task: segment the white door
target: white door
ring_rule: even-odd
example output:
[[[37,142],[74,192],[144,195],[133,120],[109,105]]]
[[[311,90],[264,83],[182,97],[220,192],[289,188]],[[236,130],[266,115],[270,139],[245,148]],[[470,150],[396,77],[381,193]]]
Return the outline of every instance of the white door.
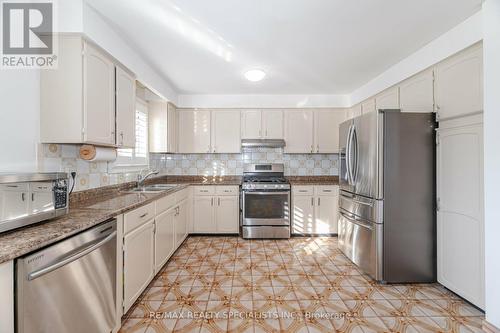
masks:
[[[262,125],[263,137],[269,139],[283,139],[283,111],[279,110],[263,110],[262,113]]]
[[[211,118],[210,116],[211,112],[206,110],[183,110],[178,112],[179,144],[179,153],[211,153]]]
[[[286,143],[285,150],[286,153],[311,153],[314,151],[313,142],[313,110],[288,110],[285,114],[285,139]]]
[[[433,76],[433,70],[430,69],[416,75],[402,82],[399,87],[400,91],[400,106],[402,112],[434,112],[434,99]]]
[[[242,110],[241,113],[241,124],[242,128],[241,133],[241,139],[258,139],[262,137],[262,114],[261,110]]]
[[[314,196],[304,195],[294,195],[292,204],[293,206],[293,211],[292,216],[293,220],[292,233],[299,234],[310,234],[314,233]]]
[[[216,198],[217,202],[216,213],[216,217],[217,233],[238,233],[239,229],[239,196],[220,196]]]
[[[439,200],[437,234],[438,281],[445,286],[477,306],[484,309],[484,230],[483,195],[483,141],[482,124],[477,124],[448,129],[440,127],[439,131],[437,188]]]
[[[195,233],[216,233],[216,226],[214,212],[215,210],[214,205],[215,197],[209,196],[195,196],[194,199],[194,209],[193,207],[194,215],[193,228]]]
[[[177,207],[177,213],[175,217],[175,236],[176,248],[178,248],[187,236],[187,226],[188,210],[187,212],[188,204],[188,200],[183,200]]]
[[[29,191],[28,184],[24,183],[17,184],[13,183],[11,184],[6,184],[0,185],[0,223],[5,220],[9,220],[19,218],[25,216],[29,213]]]
[[[240,153],[241,149],[241,139],[240,114],[238,110],[225,110],[221,111],[212,111],[212,153]]]
[[[154,276],[154,219],[150,221],[126,235],[124,237],[124,312],[128,311],[130,307],[137,299],[145,289]]]
[[[32,214],[35,214],[54,209],[53,190],[53,186],[52,182],[44,183],[36,182],[38,183],[30,183],[30,196],[29,200],[31,201],[31,208],[30,210]]]
[[[132,75],[118,66],[116,66],[116,143],[118,147],[135,148],[136,139],[135,124],[135,118],[136,114],[135,109],[136,84],[135,79]]]
[[[476,46],[446,60],[436,66],[435,73],[435,87],[436,109],[440,120],[479,112],[483,110],[483,65],[482,46]]]
[[[339,199],[337,195],[320,195],[315,198],[316,202],[314,220],[314,233],[321,234],[338,234],[338,201]]]
[[[375,99],[373,98],[363,102],[361,105],[362,114],[364,114],[377,111],[376,110]]]
[[[387,109],[399,109],[400,107],[399,96],[399,87],[394,87],[386,90],[377,96],[375,100],[376,108],[376,109],[380,110]]]
[[[113,62],[106,56],[100,52],[90,44],[85,43],[84,68],[84,141],[90,143],[108,145],[115,145],[115,67]]]
[[[315,124],[314,128],[315,144],[315,153],[338,153],[339,145],[339,125],[346,119],[346,112],[343,110],[315,110],[314,120]]]
[[[155,231],[155,272],[158,272],[166,262],[175,249],[174,228],[174,217],[176,213],[176,208],[172,208],[155,217],[155,222],[156,226]]]

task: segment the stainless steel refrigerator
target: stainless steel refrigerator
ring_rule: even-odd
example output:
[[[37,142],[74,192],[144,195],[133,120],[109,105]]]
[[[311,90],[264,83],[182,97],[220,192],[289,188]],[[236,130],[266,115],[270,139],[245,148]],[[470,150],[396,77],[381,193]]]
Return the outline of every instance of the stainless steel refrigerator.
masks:
[[[436,280],[436,248],[435,187],[435,119],[433,113],[403,113],[398,110],[380,110],[359,116],[340,125],[340,152],[339,247],[344,254],[366,273],[377,280],[389,283],[432,282]]]

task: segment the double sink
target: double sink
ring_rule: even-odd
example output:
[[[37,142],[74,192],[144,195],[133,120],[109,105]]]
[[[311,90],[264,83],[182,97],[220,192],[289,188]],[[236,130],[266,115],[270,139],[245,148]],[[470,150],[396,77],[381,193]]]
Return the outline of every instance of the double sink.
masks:
[[[149,193],[160,192],[169,190],[178,186],[178,184],[153,184],[155,185],[151,185],[136,187],[126,191],[126,192],[133,193]]]

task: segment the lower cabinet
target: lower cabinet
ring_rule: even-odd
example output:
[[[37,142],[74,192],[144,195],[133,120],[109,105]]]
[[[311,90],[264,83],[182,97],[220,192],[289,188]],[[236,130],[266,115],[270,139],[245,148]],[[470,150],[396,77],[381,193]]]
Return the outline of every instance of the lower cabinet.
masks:
[[[0,302],[0,332],[5,333],[14,333],[14,323],[15,319],[14,310],[14,261],[11,260],[0,264],[0,295],[2,295],[2,302]]]
[[[292,186],[292,203],[293,207],[292,220],[292,234],[338,234],[338,208],[339,190],[338,186],[325,185],[311,186]]]
[[[175,243],[174,222],[176,215],[177,209],[174,207],[156,216],[155,222],[156,226],[155,231],[155,270],[157,273],[166,262],[174,251],[176,242]]]
[[[124,236],[123,250],[124,270],[124,302],[123,300],[124,311],[126,312],[142,293],[154,276],[154,262],[155,258],[154,247],[154,219],[152,219],[142,225]]]
[[[238,233],[239,229],[239,188],[236,186],[200,186],[195,188],[194,201],[194,221],[193,229],[195,233]]]
[[[174,216],[175,245],[176,243],[175,250],[179,247],[187,236],[188,232],[187,230],[188,222],[187,224],[189,201],[185,199],[177,205],[176,209],[176,213]]]

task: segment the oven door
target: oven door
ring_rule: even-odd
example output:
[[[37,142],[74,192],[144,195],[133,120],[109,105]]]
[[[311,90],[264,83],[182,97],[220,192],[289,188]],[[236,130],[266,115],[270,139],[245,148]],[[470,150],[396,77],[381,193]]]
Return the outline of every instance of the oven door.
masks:
[[[244,191],[242,203],[243,207],[243,226],[288,225],[290,225],[289,209],[290,197],[290,191]]]

